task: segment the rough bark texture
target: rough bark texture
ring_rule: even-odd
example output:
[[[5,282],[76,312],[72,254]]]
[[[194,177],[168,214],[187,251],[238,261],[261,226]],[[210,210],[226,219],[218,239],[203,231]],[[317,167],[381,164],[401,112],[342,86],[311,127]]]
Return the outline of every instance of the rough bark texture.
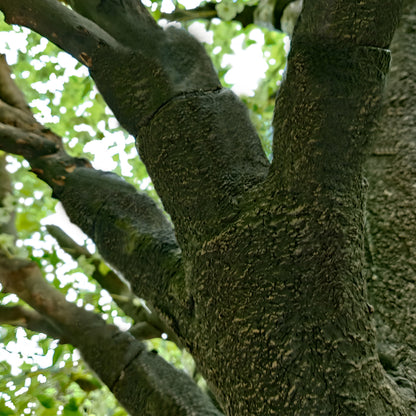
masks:
[[[367,211],[365,205],[367,184],[362,174],[373,127],[380,109],[390,58],[388,48],[399,17],[401,2],[307,0],[294,34],[285,80],[277,98],[274,125],[274,159],[270,167],[244,106],[230,91],[223,90],[202,47],[186,33],[177,29],[161,30],[135,0],[72,0],[75,13],[53,0],[0,0],[0,6],[9,22],[26,25],[44,34],[89,67],[100,91],[123,125],[137,137],[137,147],[175,229],[152,201],[114,175],[93,170],[86,161],[66,156],[59,139],[24,120],[14,127],[3,125],[1,149],[25,155],[35,172],[50,185],[70,216],[96,243],[102,255],[129,280],[136,295],[145,298],[191,353],[226,415],[414,415],[415,358],[413,336],[414,246],[412,242],[416,221],[414,215],[414,118],[411,114],[414,97],[413,59],[400,58],[400,53],[412,47],[415,35],[413,7],[409,2],[398,34],[385,118],[367,168],[371,188]],[[52,314],[10,282],[11,287],[62,330],[132,414],[168,415],[219,414],[187,378],[182,377],[145,351],[137,340],[67,305],[61,307],[86,324],[74,330],[63,314]],[[5,261],[1,266],[5,270],[32,271],[29,266],[16,267]],[[120,358],[119,368],[105,360],[115,350]],[[374,307],[369,303],[366,284],[369,268],[372,272],[370,295]],[[35,135],[18,141],[25,129]],[[384,144],[396,153],[379,153]]]
[[[377,330],[377,344],[381,361],[386,370],[394,379],[403,394],[411,400],[411,415],[416,411],[414,389],[416,378],[415,333],[415,320],[416,308],[414,300],[416,295],[415,281],[416,271],[416,213],[415,206],[416,190],[415,185],[416,165],[416,75],[414,70],[416,63],[416,51],[414,46],[416,39],[416,2],[408,1],[391,47],[393,58],[383,110],[383,116],[376,128],[377,140],[374,144],[366,169],[369,185],[367,205],[367,224],[368,230],[367,255],[369,267],[369,286],[370,300],[375,308],[375,318]]]

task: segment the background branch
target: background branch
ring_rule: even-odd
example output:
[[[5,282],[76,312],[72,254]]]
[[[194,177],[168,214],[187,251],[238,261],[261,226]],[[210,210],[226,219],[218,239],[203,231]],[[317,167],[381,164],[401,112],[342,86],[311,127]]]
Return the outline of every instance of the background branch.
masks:
[[[18,109],[24,112],[27,116],[32,117],[32,114],[30,109],[23,94],[16,84],[12,82],[0,82],[0,96],[2,97],[2,101],[8,104],[12,108]],[[0,54],[0,79],[5,80],[11,79],[11,72],[9,67],[7,64],[5,56],[2,54]]]
[[[5,203],[5,198],[11,195],[13,191],[11,182],[9,174],[6,169],[7,162],[6,161],[6,153],[0,153],[0,209],[3,215],[2,221],[0,221],[0,234],[6,234],[10,236],[15,239],[17,235],[15,225],[15,210],[7,207]],[[0,253],[2,249],[0,246]]]
[[[204,4],[193,9],[182,9],[178,8],[173,11],[174,12],[168,13],[161,12],[161,18],[171,21],[187,22],[187,21],[200,19],[209,20],[214,18],[218,18],[218,14],[216,8],[216,3],[208,2]],[[241,13],[237,13],[233,20],[241,23],[244,28],[250,24],[255,23],[254,13],[257,7],[258,6],[250,6],[246,5]]]
[[[59,339],[60,343],[66,343],[65,336],[49,319],[35,311],[23,306],[18,305],[16,306],[0,306],[0,324],[6,324],[18,327],[23,327],[35,332],[41,332],[54,339]]]
[[[106,47],[106,48],[119,47],[113,38],[91,21],[69,9],[56,0],[16,0],[12,2],[5,0],[0,0],[0,8],[5,15],[6,22],[10,24],[16,24],[29,27],[50,40],[65,50],[85,65],[90,68],[90,58],[96,49]]]

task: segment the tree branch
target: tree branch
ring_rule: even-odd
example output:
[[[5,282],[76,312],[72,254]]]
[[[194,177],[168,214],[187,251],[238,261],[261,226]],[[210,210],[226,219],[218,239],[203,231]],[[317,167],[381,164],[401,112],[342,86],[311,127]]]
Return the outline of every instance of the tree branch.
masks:
[[[28,329],[35,332],[41,332],[54,339],[59,339],[61,343],[65,343],[65,336],[52,322],[36,311],[18,305],[16,306],[0,306],[0,325],[4,325],[4,324],[21,327]]]
[[[6,208],[4,203],[4,199],[11,194],[13,190],[9,174],[6,169],[7,162],[6,161],[6,154],[1,154],[0,157],[0,208],[4,210]],[[4,213],[9,215],[9,219],[4,219],[0,224],[0,234],[7,234],[11,236],[15,239],[16,238],[15,217],[15,212],[14,210],[11,212]],[[1,253],[1,246],[0,251]]]
[[[115,175],[98,171],[88,168],[77,168],[66,176],[62,185],[54,186],[54,194],[63,204],[70,219],[92,238],[102,256],[130,282],[133,292],[143,298],[164,315],[170,316],[171,319],[186,293],[174,293],[176,285],[180,284],[181,265],[180,254],[171,226],[152,200],[146,195],[137,193],[134,187],[128,184]],[[47,182],[53,186],[53,179]],[[41,170],[47,172],[48,166]],[[175,281],[175,275],[180,281]],[[51,162],[48,158],[47,165]]]
[[[47,38],[69,53],[88,67],[90,67],[90,57],[97,48],[113,48],[120,47],[115,40],[104,31],[92,22],[84,17],[74,12],[55,0],[18,0],[11,2],[7,0],[0,0],[0,9],[4,12],[7,23],[20,25],[28,27]]]
[[[137,0],[123,0],[119,2],[108,0],[101,1],[93,0],[70,0],[69,2],[76,11],[94,22],[117,40],[130,52],[135,51],[140,52],[138,58],[145,61],[154,67],[157,61],[157,67],[163,74],[159,81],[163,81],[172,95],[164,100],[161,104],[165,103],[174,96],[186,92],[217,89],[221,86],[212,64],[202,45],[190,35],[186,31],[171,27],[164,31],[157,24],[143,5]],[[147,83],[160,94],[162,90],[147,76]],[[101,89],[100,74],[92,72],[92,76],[96,81],[99,88]],[[136,62],[135,71],[146,62]],[[152,77],[157,77],[157,73],[153,72]],[[129,57],[130,68],[131,72],[131,57]],[[132,79],[131,74],[127,79]],[[156,91],[152,91],[154,96]]]
[[[49,155],[59,150],[57,144],[49,140],[46,140],[41,136],[35,133],[28,132],[27,130],[9,126],[0,122],[0,137],[2,138],[1,149],[6,152],[11,153],[18,154],[29,160],[39,156]]]
[[[21,110],[25,113],[30,117],[33,117],[30,109],[23,94],[20,90],[15,83],[5,82],[0,82],[0,95],[3,101],[9,105],[9,108],[13,108]],[[7,64],[6,59],[4,55],[0,54],[0,79],[11,79],[11,74],[9,66]]]
[[[392,0],[387,5],[384,1],[376,0],[367,0],[362,2],[337,0],[336,1],[322,0],[317,1],[305,0],[300,23],[297,29],[298,36],[303,35],[314,38],[318,41],[324,41],[332,40],[340,44],[387,49],[389,46],[400,17],[403,0]]]
[[[70,343],[79,348],[85,359],[103,381],[113,392],[123,406],[133,415],[164,415],[168,416],[183,415],[219,416],[220,414],[209,400],[189,377],[168,364],[156,354],[146,351],[145,347],[128,333],[120,331],[116,326],[107,324],[97,315],[67,302],[62,294],[47,283],[43,278],[36,264],[20,259],[10,259],[0,256],[0,280],[6,290],[14,293],[53,323],[63,333]]]
[[[291,187],[306,197],[320,184],[331,190],[342,190],[357,186],[357,178],[360,174],[369,137],[369,128],[378,114],[386,75],[389,68],[389,51],[383,48],[388,46],[399,16],[400,0],[388,4],[371,0],[361,3],[353,1],[338,5],[322,0],[321,4],[306,1],[298,24],[293,37],[291,51],[288,58],[287,75],[277,97],[274,124],[275,129],[273,151],[275,157],[272,168],[277,183],[284,187]],[[376,16],[375,21],[371,20],[372,15]]]
[[[186,9],[176,8],[173,12],[169,13],[161,13],[160,17],[169,21],[174,21],[185,22],[200,19],[211,20],[215,18],[218,18],[218,14],[216,10],[216,3],[207,2],[193,9]],[[235,17],[231,20],[241,23],[243,27],[245,27],[256,22],[254,16],[257,6],[246,5],[241,13],[237,13]]]
[[[159,48],[163,35],[163,30],[155,21],[147,10],[140,1],[132,0],[123,0],[118,4],[111,0],[100,1],[96,0],[68,0],[68,2],[76,12],[94,22],[108,33],[121,44],[132,49],[145,51],[147,55],[155,52],[155,48]]]

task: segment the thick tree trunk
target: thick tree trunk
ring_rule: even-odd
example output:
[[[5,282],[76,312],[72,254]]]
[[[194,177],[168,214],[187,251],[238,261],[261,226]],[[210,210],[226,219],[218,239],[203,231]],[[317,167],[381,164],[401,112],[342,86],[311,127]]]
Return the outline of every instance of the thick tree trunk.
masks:
[[[40,177],[51,185],[73,221],[95,240],[101,253],[130,281],[136,294],[147,299],[190,352],[227,415],[411,415],[414,394],[387,375],[387,360],[395,341],[412,343],[412,337],[400,338],[396,319],[407,319],[410,303],[401,303],[400,290],[393,299],[400,312],[393,316],[390,300],[385,299],[391,274],[404,254],[409,270],[399,276],[410,276],[412,245],[399,234],[387,267],[383,266],[388,245],[376,215],[385,216],[382,225],[393,218],[387,211],[375,209],[391,191],[376,178],[382,165],[370,165],[370,186],[376,180],[369,199],[370,238],[367,250],[374,276],[370,291],[376,307],[377,337],[374,325],[373,310],[367,299],[365,257],[365,196],[367,187],[362,172],[371,129],[378,113],[389,63],[388,47],[396,24],[401,2],[356,1],[307,1],[293,39],[286,79],[277,97],[273,162],[270,167],[242,103],[230,92],[222,89],[202,48],[184,32],[173,30],[163,32],[134,1],[71,1],[82,17],[49,0],[28,0],[36,17],[24,13],[22,0],[12,3],[0,0],[0,6],[12,22],[29,25],[61,45],[88,66],[98,86],[124,126],[137,136],[138,148],[165,208],[172,218],[175,231],[153,203],[117,178],[92,170],[86,162],[67,157],[58,141],[35,135],[43,154],[25,154]],[[132,358],[120,368],[104,368],[102,376],[127,406],[131,401],[133,414],[169,414],[166,405],[175,406],[171,414],[217,414],[215,409],[184,379],[170,391],[175,375],[142,351],[142,346],[124,334],[121,344]],[[103,349],[97,361],[92,343],[56,317],[56,325],[68,332],[94,369],[111,349]],[[394,204],[413,204],[410,180]],[[10,129],[3,132],[9,151],[22,152]],[[91,336],[116,343],[119,334],[112,328]],[[403,221],[401,215],[396,219],[408,234],[414,230],[415,220]],[[404,19],[403,37],[407,38],[409,20]],[[405,363],[415,367],[410,349]],[[407,166],[412,157],[396,159]],[[406,93],[404,103],[415,99]],[[376,338],[379,345],[382,367],[376,347]],[[123,377],[128,368],[129,386]],[[402,146],[413,150],[410,140]],[[72,27],[77,36],[67,37]],[[414,290],[411,281],[405,291]],[[45,16],[45,8],[55,17]],[[154,407],[161,400],[163,408]]]
[[[414,388],[416,377],[416,330],[415,325],[416,307],[415,303],[416,289],[415,283],[416,271],[416,189],[415,185],[416,169],[416,80],[415,70],[416,62],[416,20],[416,2],[412,0],[407,2],[402,18],[391,47],[393,55],[391,71],[389,77],[382,117],[376,129],[376,140],[366,167],[366,175],[369,181],[369,190],[367,204],[367,258],[369,266],[369,285],[370,301],[374,306],[377,331],[377,345],[382,364],[395,381],[402,394],[410,400],[409,408],[412,415],[416,410]]]

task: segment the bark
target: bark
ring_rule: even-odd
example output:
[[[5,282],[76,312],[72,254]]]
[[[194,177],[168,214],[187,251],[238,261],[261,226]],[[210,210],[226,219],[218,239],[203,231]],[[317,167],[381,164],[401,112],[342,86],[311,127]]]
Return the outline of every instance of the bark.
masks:
[[[10,307],[0,306],[0,324],[4,324],[22,327],[29,329],[35,332],[40,332],[45,334],[54,339],[59,339],[61,343],[65,343],[64,335],[62,333],[53,323],[40,313],[21,306],[8,306]]]
[[[6,154],[0,154],[0,212],[2,212],[2,221],[0,221],[0,234],[6,234],[10,235],[14,239],[16,238],[15,219],[15,212],[10,210],[10,208],[5,207],[4,200],[13,192],[12,187],[11,181],[8,173],[6,169],[7,162],[6,161]],[[0,254],[2,250],[0,246]]]
[[[374,327],[373,307],[368,303],[365,260],[365,184],[363,166],[371,138],[370,133],[379,112],[390,56],[388,49],[402,7],[400,1],[306,1],[294,35],[285,80],[276,101],[273,163],[270,167],[243,105],[231,92],[222,89],[203,48],[182,30],[158,28],[143,8],[134,1],[73,0],[71,4],[78,14],[51,0],[0,0],[0,6],[9,22],[30,26],[67,50],[87,65],[102,94],[123,125],[137,137],[137,146],[175,230],[153,203],[115,176],[92,170],[87,163],[66,156],[58,139],[38,130],[40,154],[28,149],[27,157],[35,172],[50,185],[72,219],[96,242],[101,254],[129,280],[135,293],[149,301],[190,352],[227,415],[279,414],[412,415],[413,390],[404,390],[386,371],[386,360],[378,356],[375,344],[393,346],[398,321],[409,316],[409,302],[401,303],[400,290],[392,300],[400,311],[396,315],[385,295],[393,263],[386,267],[386,275],[370,288],[377,313]],[[89,356],[91,343],[120,339],[120,354],[142,351],[124,335],[109,336],[89,331],[89,340],[76,341],[94,369],[107,354],[104,350],[98,358]],[[127,383],[128,399],[152,414],[164,414],[151,404],[154,393],[169,391],[171,378],[154,365],[154,391],[148,400]],[[375,267],[382,269],[387,243],[381,238],[368,245]],[[124,370],[107,365],[100,376],[111,386]],[[6,129],[3,134],[6,150],[23,153],[12,133]],[[134,361],[129,381],[134,384],[146,363]],[[182,399],[190,410],[200,398],[193,392]],[[410,235],[413,219],[400,222]],[[408,244],[405,267],[413,268]],[[409,352],[406,363],[412,375],[414,364]],[[404,102],[412,103],[413,95],[406,93]],[[189,388],[183,382],[174,393]],[[74,331],[67,322],[64,333]],[[405,195],[412,195],[408,181]],[[123,391],[114,389],[124,400]],[[21,5],[28,4],[30,13]]]
[[[411,412],[415,412],[414,384],[416,379],[415,366],[415,295],[416,255],[415,246],[416,224],[415,205],[416,191],[415,187],[416,163],[416,86],[416,77],[413,69],[416,64],[416,52],[414,46],[416,39],[416,2],[408,1],[392,45],[393,60],[384,103],[383,116],[376,127],[377,140],[374,144],[366,166],[366,173],[369,183],[369,190],[367,204],[367,257],[369,268],[369,289],[371,302],[375,308],[375,318],[377,330],[377,345],[382,364],[395,381],[404,395],[411,400]]]

